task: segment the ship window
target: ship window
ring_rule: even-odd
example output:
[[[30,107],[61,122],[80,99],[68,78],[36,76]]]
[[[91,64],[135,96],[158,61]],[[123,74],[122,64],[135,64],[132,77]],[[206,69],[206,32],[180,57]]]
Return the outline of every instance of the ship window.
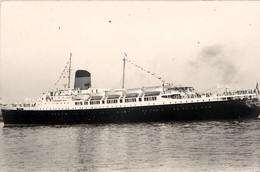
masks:
[[[84,102],[84,105],[88,105],[88,102]]]
[[[126,104],[128,102],[136,102],[136,98],[126,98],[125,100]]]
[[[100,104],[100,101],[98,100],[94,100],[90,101],[90,103],[91,105],[96,104]]]
[[[82,105],[84,103],[80,102],[75,102],[75,105]]]
[[[122,101],[124,100],[120,99],[120,103],[124,102]]]
[[[102,100],[102,104],[105,104],[105,102],[106,101]]]
[[[144,101],[153,101],[157,100],[157,97],[149,96],[145,97],[144,96]]]
[[[117,103],[117,100],[111,99],[109,100],[107,100],[107,104]]]
[[[139,98],[139,102],[143,101],[142,100],[142,98]]]

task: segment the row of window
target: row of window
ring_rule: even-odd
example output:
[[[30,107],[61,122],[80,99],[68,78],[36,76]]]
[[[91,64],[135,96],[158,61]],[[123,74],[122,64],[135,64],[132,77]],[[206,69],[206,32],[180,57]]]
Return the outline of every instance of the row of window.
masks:
[[[75,102],[75,105],[82,105],[82,102]]]
[[[156,101],[157,99],[157,97],[147,96],[148,97],[144,97],[144,101]],[[117,99],[108,99],[106,103],[109,104],[113,104],[118,103],[118,101]],[[137,102],[137,99],[135,98],[126,98],[125,101],[125,103],[133,102]],[[90,105],[101,104],[101,101],[99,100],[91,100],[90,103]],[[81,102],[75,102],[75,105],[83,105],[83,103]],[[88,104],[87,100],[85,103],[84,101],[84,105],[88,105]],[[123,103],[123,101],[121,98],[119,101],[121,103]],[[141,98],[138,99],[140,103],[142,100],[142,98]],[[102,104],[105,104],[105,101],[103,100],[102,99]]]
[[[164,95],[166,96],[162,96],[162,98],[166,98],[177,99],[181,99],[181,96],[179,95]]]
[[[136,98],[126,98],[125,101],[126,103],[131,102],[136,102]],[[141,100],[140,98],[139,101]]]
[[[209,109],[212,107],[210,106],[201,106],[199,107],[179,107],[168,109],[150,109],[142,110],[143,113],[149,112],[164,111],[170,111],[175,110],[173,111],[180,110],[186,110],[201,109]],[[122,110],[120,111],[115,112],[118,113],[128,113],[126,112],[130,113],[131,111]],[[105,112],[96,112],[92,112],[92,114],[104,114]],[[58,112],[56,113],[51,113],[48,115],[61,115]],[[62,114],[65,115],[69,115],[66,113]],[[64,109],[68,109],[66,108],[64,108]],[[106,112],[107,113],[108,113],[110,112]],[[62,109],[63,111],[63,107]],[[43,108],[42,110],[44,110]]]
[[[118,103],[118,101],[113,99],[109,99],[111,100],[107,100],[107,104]]]
[[[157,97],[144,97],[144,101],[153,101],[157,100]]]
[[[144,97],[144,101],[156,101],[157,99],[157,97],[153,97],[149,96],[151,97]],[[125,99],[125,102],[127,103],[131,102],[135,102],[138,100],[135,98],[129,98]],[[109,100],[107,100],[107,104],[114,104],[119,102],[117,101],[119,100],[111,99]],[[100,100],[91,100],[90,103],[90,105],[101,104]],[[50,103],[44,103],[45,105],[48,104],[69,104],[69,102],[54,102]],[[83,102],[75,102],[75,105],[83,105]],[[84,105],[88,105],[88,104],[87,100],[85,103],[84,101]],[[123,101],[121,98],[119,101],[121,103],[123,103]],[[143,101],[142,100],[142,98],[139,98],[139,102]],[[102,104],[105,104],[105,102],[106,101],[102,100]],[[223,100],[225,100],[228,98],[223,98]],[[208,99],[208,101],[211,101],[211,99]],[[178,102],[181,103],[183,103],[183,101]],[[192,99],[191,102],[194,102]],[[204,99],[201,101],[205,101]],[[199,102],[199,100],[196,101]],[[177,103],[177,101],[174,102]],[[187,100],[186,103],[188,102]]]
[[[45,105],[50,104],[69,104],[69,102],[50,102],[52,103],[48,102],[50,103],[44,103]]]
[[[94,100],[90,101],[90,103],[91,105],[96,104],[100,104],[100,101],[98,100]]]

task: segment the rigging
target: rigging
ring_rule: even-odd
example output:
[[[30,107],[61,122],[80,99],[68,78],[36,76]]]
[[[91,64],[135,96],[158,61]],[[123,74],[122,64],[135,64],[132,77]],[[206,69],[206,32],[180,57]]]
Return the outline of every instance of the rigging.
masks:
[[[70,88],[70,84],[71,70],[71,61],[72,53],[70,53],[70,57],[67,63],[66,62],[66,66],[64,67],[63,71],[60,75],[57,81],[55,82],[54,87],[54,89],[55,87],[56,89],[58,82],[59,84],[61,79],[66,77],[67,73],[68,75],[68,85],[67,83],[68,88]]]
[[[125,62],[127,62],[139,69],[154,77],[159,80],[162,81],[164,87],[165,82],[164,78],[163,80],[162,77],[158,76],[154,73],[150,72],[150,71],[145,69],[142,67],[138,65],[137,65],[125,57],[127,57],[127,55],[128,54],[124,53],[124,57],[123,62],[124,60],[123,69],[123,84],[122,88],[124,88],[125,72]],[[172,83],[166,82],[167,85],[169,85]]]

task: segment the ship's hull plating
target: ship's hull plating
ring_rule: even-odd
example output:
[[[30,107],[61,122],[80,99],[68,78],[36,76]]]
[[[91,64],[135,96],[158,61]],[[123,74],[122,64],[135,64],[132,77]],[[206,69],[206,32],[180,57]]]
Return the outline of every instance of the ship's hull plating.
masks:
[[[162,105],[157,105],[137,107],[110,108],[104,109],[64,110],[6,110],[2,109],[4,122],[5,126],[32,125],[61,125],[82,124],[105,123],[123,123],[146,122],[180,121],[203,120],[216,120],[239,119],[246,119],[257,118],[259,115],[259,107],[252,103],[252,100],[247,101],[243,100],[233,100],[231,101],[209,102],[180,104]]]

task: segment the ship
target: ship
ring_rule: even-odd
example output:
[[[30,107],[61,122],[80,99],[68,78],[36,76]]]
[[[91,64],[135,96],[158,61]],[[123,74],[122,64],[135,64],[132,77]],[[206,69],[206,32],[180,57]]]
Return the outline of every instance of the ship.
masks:
[[[183,121],[223,120],[250,119],[257,119],[260,113],[259,102],[259,92],[258,83],[256,89],[239,90],[231,91],[227,89],[222,92],[207,92],[203,93],[196,91],[193,87],[170,84],[163,81],[162,85],[152,87],[130,88],[125,88],[124,84],[125,76],[125,66],[126,62],[133,63],[128,59],[126,53],[123,59],[123,79],[122,88],[116,89],[107,89],[93,88],[91,85],[91,73],[86,70],[79,70],[75,71],[74,87],[70,88],[71,70],[71,53],[68,64],[68,83],[66,88],[53,90],[44,93],[40,99],[35,101],[28,101],[24,103],[18,103],[6,105],[2,107],[2,114],[5,127],[18,126],[47,125],[65,125],[88,124],[128,123],[139,123]],[[137,67],[144,70],[141,66],[133,64]],[[146,71],[152,75],[156,74]],[[67,71],[67,65],[64,70]],[[160,79],[161,77],[154,76]]]

